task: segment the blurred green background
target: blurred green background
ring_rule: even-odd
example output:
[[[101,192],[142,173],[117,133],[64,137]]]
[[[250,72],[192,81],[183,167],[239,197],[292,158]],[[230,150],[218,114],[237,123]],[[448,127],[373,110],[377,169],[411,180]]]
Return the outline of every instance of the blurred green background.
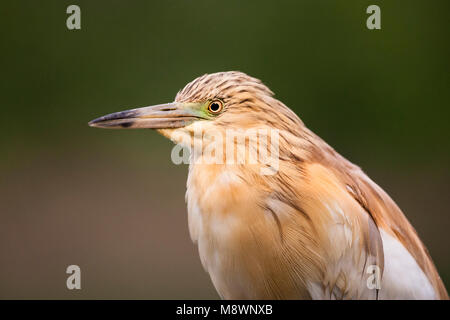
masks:
[[[449,146],[450,56],[448,16],[449,1],[193,1],[177,0],[155,1],[2,1],[0,8],[1,57],[0,182],[0,298],[218,298],[208,276],[202,269],[195,246],[190,242],[184,199],[187,167],[172,164],[170,158],[171,143],[153,131],[112,131],[89,128],[86,122],[101,115],[129,108],[173,101],[178,90],[197,76],[218,71],[239,70],[261,79],[318,134],[345,156],[359,165],[394,198],[410,220],[427,246],[446,284],[450,286],[449,230],[450,150]],[[71,264],[80,265],[82,272],[82,290],[67,290],[65,268]],[[373,31],[366,29],[366,9],[371,3],[381,6],[382,29]],[[81,30],[71,31],[66,28],[66,9],[71,3],[81,6]]]

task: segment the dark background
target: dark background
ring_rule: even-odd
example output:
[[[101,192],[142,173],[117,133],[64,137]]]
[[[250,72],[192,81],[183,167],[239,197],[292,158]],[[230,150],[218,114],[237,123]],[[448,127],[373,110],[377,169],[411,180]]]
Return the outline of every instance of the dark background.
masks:
[[[189,238],[184,197],[187,167],[173,165],[170,159],[171,143],[153,131],[112,131],[89,128],[86,122],[101,115],[129,108],[173,101],[178,90],[197,76],[218,71],[239,70],[261,79],[318,134],[345,156],[360,166],[389,193],[404,211],[427,246],[446,284],[450,285],[449,230],[449,112],[450,90],[448,1],[199,1],[2,1],[0,8],[1,59],[0,182],[0,298],[218,298],[207,274],[203,271],[196,249]],[[67,290],[65,268],[71,264],[80,265],[82,272],[82,290]],[[371,3],[381,6],[382,30],[366,29],[366,9]],[[81,30],[71,31],[66,28],[66,7],[77,3],[81,8]]]

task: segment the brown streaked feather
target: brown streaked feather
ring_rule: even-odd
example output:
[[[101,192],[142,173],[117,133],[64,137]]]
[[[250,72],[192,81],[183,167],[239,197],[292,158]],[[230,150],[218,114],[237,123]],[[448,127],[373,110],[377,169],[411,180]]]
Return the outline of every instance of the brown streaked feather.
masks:
[[[413,228],[400,209],[391,198],[358,167],[351,163],[336,152],[321,139],[306,128],[304,130],[309,136],[308,140],[311,142],[311,161],[322,163],[332,170],[339,178],[344,186],[348,186],[349,192],[371,217],[377,226],[383,228],[401,242],[414,258],[424,272],[425,273],[441,299],[448,299],[448,294],[427,250],[419,238],[414,228]]]

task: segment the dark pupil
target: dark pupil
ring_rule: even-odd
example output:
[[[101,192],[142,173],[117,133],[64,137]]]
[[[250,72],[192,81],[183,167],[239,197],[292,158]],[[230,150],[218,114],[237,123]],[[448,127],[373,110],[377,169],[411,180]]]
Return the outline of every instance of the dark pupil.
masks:
[[[210,107],[211,111],[215,112],[219,111],[220,107],[218,103],[212,103]]]

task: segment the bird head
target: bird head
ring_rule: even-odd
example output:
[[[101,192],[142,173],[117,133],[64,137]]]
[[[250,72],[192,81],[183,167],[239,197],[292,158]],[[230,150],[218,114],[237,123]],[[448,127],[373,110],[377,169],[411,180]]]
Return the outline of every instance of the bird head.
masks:
[[[106,115],[89,122],[89,126],[104,128],[146,128],[155,129],[165,136],[171,139],[176,143],[181,143],[196,132],[222,131],[227,129],[244,130],[255,128],[269,127],[284,130],[291,130],[301,124],[300,119],[288,108],[273,97],[272,91],[259,80],[240,72],[232,71],[204,75],[187,84],[176,96],[174,102],[123,111]]]

